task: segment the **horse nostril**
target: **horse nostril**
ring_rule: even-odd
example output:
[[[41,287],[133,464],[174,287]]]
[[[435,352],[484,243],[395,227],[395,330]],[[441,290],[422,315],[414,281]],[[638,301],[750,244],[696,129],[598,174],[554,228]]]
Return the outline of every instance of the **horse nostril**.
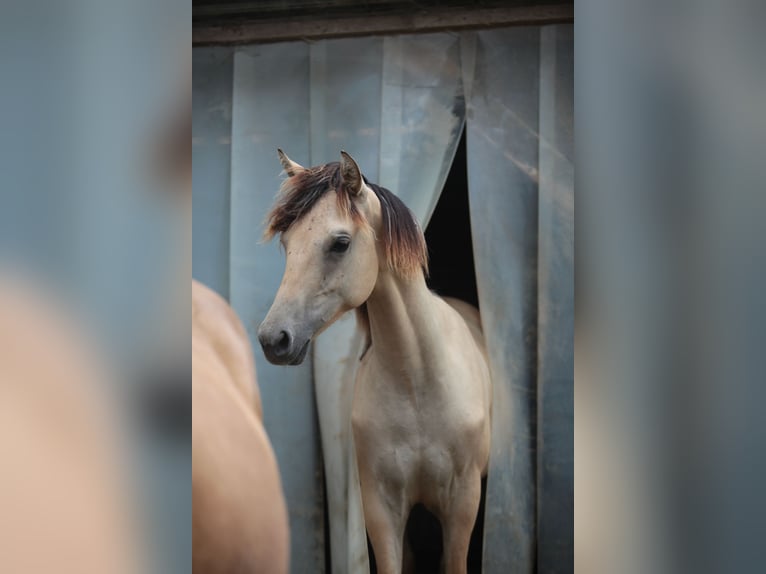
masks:
[[[275,351],[281,354],[287,351],[290,347],[291,342],[291,338],[288,332],[282,330],[280,333],[280,337],[275,345]]]

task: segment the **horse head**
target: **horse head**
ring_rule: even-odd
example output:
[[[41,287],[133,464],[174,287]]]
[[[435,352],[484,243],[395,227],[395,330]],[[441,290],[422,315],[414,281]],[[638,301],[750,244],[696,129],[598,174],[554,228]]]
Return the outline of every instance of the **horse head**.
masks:
[[[267,218],[266,239],[279,235],[286,254],[285,272],[274,302],[258,331],[258,337],[267,359],[274,364],[300,364],[305,358],[310,341],[346,312],[363,305],[372,293],[381,270],[391,270],[405,276],[425,267],[427,252],[422,232],[408,208],[391,192],[368,182],[351,156],[342,151],[340,161],[309,168],[302,167],[279,150],[280,159],[287,177],[283,183],[276,203]]]

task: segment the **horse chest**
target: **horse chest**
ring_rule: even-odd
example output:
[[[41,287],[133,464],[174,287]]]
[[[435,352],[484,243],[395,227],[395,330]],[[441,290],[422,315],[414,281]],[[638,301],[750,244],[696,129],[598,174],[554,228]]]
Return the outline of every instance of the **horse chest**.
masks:
[[[440,389],[426,389],[423,381],[410,378],[403,374],[399,374],[393,377],[378,373],[372,372],[358,380],[353,406],[354,427],[389,444],[406,444],[415,446],[419,441],[438,433],[443,424],[444,411],[449,408],[449,400]]]
[[[461,400],[459,395],[435,384],[427,385],[436,381],[418,381],[398,379],[390,380],[383,373],[363,372],[357,382],[352,415],[353,428],[359,463],[365,465],[391,488],[409,490],[417,499],[425,484],[430,489],[450,482],[451,477],[480,449],[470,443],[479,439],[477,430],[480,426],[481,410]]]

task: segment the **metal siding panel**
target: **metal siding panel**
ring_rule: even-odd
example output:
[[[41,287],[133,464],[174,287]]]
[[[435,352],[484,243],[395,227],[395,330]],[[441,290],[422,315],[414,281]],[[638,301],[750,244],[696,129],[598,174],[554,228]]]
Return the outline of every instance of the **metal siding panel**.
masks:
[[[378,183],[400,196],[425,228],[435,207],[447,177],[464,126],[465,106],[461,77],[459,36],[448,34],[426,34],[422,35],[385,37],[384,48],[381,121],[380,170]]]
[[[538,185],[537,179],[538,145],[539,32],[536,27],[477,32],[475,71],[468,108],[467,134],[469,195],[477,284],[493,382],[492,448],[486,496],[483,567],[485,574],[532,573],[535,563],[535,408],[536,374]]]
[[[532,572],[536,563],[541,572],[571,571],[572,556],[573,173],[571,25],[543,28],[519,28],[462,34],[462,54],[453,53],[457,39],[443,35],[390,39],[370,38],[256,46],[232,52],[226,49],[194,50],[194,275],[231,299],[254,343],[267,427],[277,454],[290,510],[292,537],[292,572],[324,571],[323,498],[311,359],[299,367],[275,367],[265,361],[254,333],[269,308],[283,272],[284,256],[275,245],[260,245],[261,224],[280,182],[275,147],[282,147],[297,161],[311,164],[333,160],[342,147],[357,157],[365,173],[402,195],[423,222],[431,213],[454,151],[449,135],[460,130],[439,115],[442,109],[462,118],[461,66],[468,99],[468,178],[477,280],[495,387],[492,454],[485,521],[484,572]],[[317,382],[327,378],[350,323],[332,328],[316,342]],[[346,559],[335,571],[366,569],[358,560],[364,551]],[[432,164],[439,157],[443,167],[426,175],[418,167]],[[317,389],[337,412],[337,395]],[[353,529],[359,518],[349,506],[346,528]],[[336,462],[344,473],[352,457],[341,453]],[[338,420],[321,425],[338,429]],[[350,87],[361,76],[365,84]]]
[[[545,27],[541,29],[540,129],[539,281],[538,314],[538,450],[537,536],[538,573],[543,574],[574,572],[573,541],[573,454],[574,284],[574,184],[573,145],[573,36],[571,25]]]
[[[229,218],[230,212],[229,199],[230,189],[233,51],[229,48],[194,49],[193,60],[193,104],[192,127],[193,195],[193,277],[210,287],[226,298],[229,298]]]

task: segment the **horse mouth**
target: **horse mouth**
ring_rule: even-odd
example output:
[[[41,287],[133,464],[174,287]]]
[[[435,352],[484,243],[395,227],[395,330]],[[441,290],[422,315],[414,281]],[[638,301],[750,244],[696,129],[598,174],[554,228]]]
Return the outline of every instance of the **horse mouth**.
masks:
[[[295,355],[288,360],[287,364],[294,366],[299,365],[303,362],[307,353],[309,345],[311,340],[309,338]]]

